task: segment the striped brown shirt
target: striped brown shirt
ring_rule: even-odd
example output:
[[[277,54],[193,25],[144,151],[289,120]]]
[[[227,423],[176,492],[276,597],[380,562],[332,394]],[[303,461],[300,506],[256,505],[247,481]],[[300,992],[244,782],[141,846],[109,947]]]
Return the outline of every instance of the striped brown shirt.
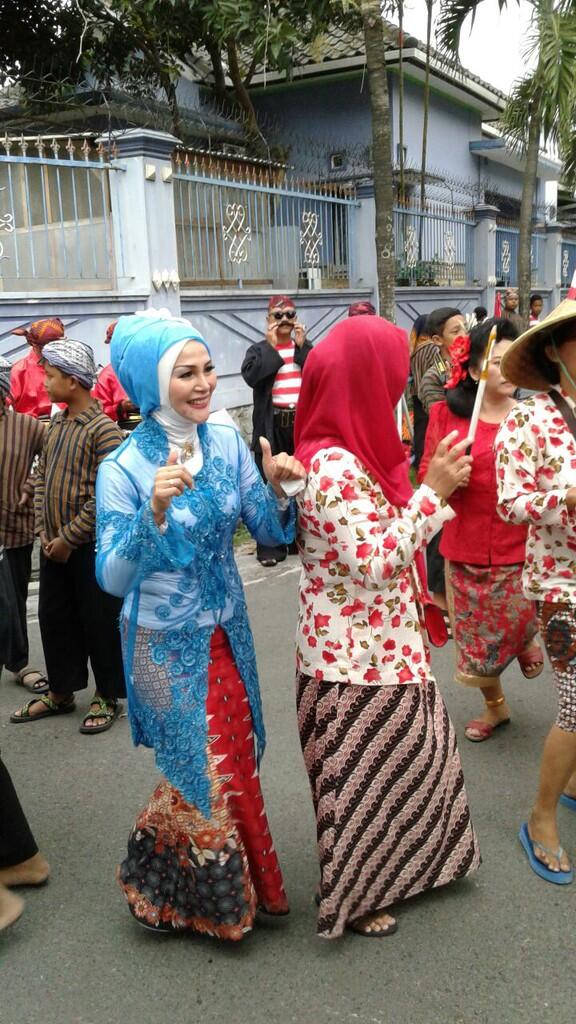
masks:
[[[45,532],[49,541],[60,535],[74,548],[94,540],[96,511],[95,500],[95,486],[98,467],[105,457],[122,443],[123,436],[118,426],[103,413],[98,402],[94,401],[86,411],[73,417],[66,410],[55,415],[48,425],[44,446],[37,473],[34,492],[36,533]]]
[[[34,538],[34,507],[32,499],[33,485],[30,475],[35,457],[41,452],[45,431],[45,425],[34,417],[4,409],[0,414],[0,543],[8,548],[21,547],[32,543]],[[18,506],[24,492],[30,496],[29,503],[23,507]]]

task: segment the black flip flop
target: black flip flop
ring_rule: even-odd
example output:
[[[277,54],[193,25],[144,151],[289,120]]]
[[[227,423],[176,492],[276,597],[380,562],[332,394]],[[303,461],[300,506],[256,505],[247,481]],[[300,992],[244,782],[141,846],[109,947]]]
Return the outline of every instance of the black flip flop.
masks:
[[[395,919],[394,923],[386,927],[385,930],[375,931],[365,931],[363,927],[357,926],[353,923],[347,924],[347,929],[363,937],[370,938],[377,938],[379,939],[391,936],[398,931],[398,923]]]

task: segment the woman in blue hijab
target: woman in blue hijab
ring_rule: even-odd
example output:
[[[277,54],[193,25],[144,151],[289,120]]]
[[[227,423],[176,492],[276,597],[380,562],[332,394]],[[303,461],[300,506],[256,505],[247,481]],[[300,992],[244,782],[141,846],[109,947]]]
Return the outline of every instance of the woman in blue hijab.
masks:
[[[257,768],[265,741],[255,655],[241,580],[233,557],[233,535],[240,518],[260,544],[290,544],[294,538],[295,508],[283,495],[279,482],[304,476],[304,469],[291,456],[265,454],[266,488],[242,439],[234,428],[207,422],[216,375],[208,347],[190,323],[153,310],[119,319],[111,341],[111,362],[118,379],[143,416],[143,422],[100,468],[97,484],[98,532],[97,576],[102,589],[124,598],[121,627],[133,742],[152,747],[163,778],[134,826],[119,876],[131,912],[141,924],[157,929],[189,929],[228,939],[239,939],[251,929],[257,908],[281,915],[289,909],[266,817]]]

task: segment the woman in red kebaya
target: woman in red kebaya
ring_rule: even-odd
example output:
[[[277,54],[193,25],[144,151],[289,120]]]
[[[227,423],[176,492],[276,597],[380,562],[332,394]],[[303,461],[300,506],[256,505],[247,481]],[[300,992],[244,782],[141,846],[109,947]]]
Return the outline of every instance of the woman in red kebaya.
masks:
[[[298,542],[302,563],[297,648],[297,693],[299,732],[315,805],[320,869],[318,935],[335,939],[347,928],[369,937],[385,937],[397,929],[389,908],[416,894],[466,876],[479,866],[479,851],[471,821],[454,731],[432,672],[420,601],[422,548],[453,514],[446,500],[470,475],[470,460],[453,435],[440,442],[421,487],[412,493],[404,449],[396,428],[395,409],[406,387],[409,367],[408,340],[403,331],[379,317],[361,316],[342,321],[308,355],[295,424],[296,454],[308,471],[306,488],[298,497]]]
[[[453,429],[463,438],[467,437],[483,356],[492,326],[497,325],[497,340],[493,350],[477,433],[471,450],[473,465],[469,484],[450,496],[450,503],[457,515],[444,528],[439,550],[446,560],[447,594],[457,655],[456,682],[481,690],[485,705],[483,714],[466,725],[465,734],[470,741],[479,742],[489,739],[494,730],[509,723],[510,713],[499,676],[510,663],[517,659],[522,672],[529,679],[543,671],[543,655],[534,638],[538,630],[535,604],[523,595],[521,576],[526,554],[527,527],[504,522],[497,513],[497,491],[494,444],[498,429],[516,403],[514,386],[504,379],[500,371],[501,359],[517,334],[517,328],[508,320],[487,320],[472,330],[470,336],[457,339],[451,351],[453,371],[447,386],[446,401],[432,406],[419,476],[425,474],[439,439]]]

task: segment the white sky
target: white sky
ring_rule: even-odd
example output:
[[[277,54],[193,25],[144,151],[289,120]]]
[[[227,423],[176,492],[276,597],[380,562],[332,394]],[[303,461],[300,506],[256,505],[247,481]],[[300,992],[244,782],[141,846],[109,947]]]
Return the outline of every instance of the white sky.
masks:
[[[478,7],[472,33],[470,27],[471,18],[467,20],[461,34],[460,58],[463,66],[491,84],[506,92],[514,80],[522,75],[526,68],[526,62],[523,53],[532,5],[526,0],[508,0],[507,7],[500,15],[497,0],[484,0]],[[405,29],[423,42],[426,38],[426,0],[405,0]],[[435,5],[435,15],[440,7],[438,0]]]

